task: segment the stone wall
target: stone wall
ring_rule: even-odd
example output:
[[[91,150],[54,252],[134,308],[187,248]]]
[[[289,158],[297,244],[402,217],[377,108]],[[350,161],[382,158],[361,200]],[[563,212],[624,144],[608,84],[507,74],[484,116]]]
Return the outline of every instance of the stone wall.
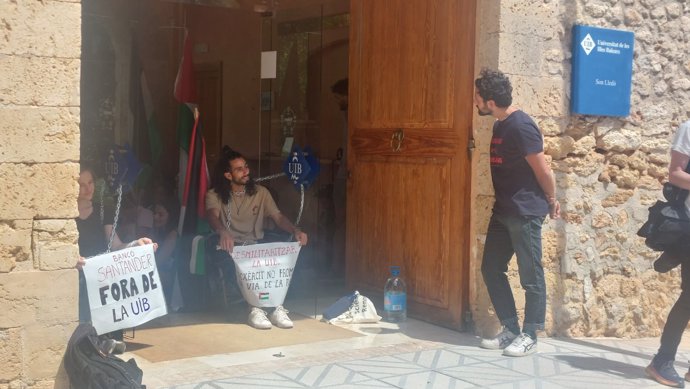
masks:
[[[498,68],[510,75],[514,89],[514,103],[535,118],[545,136],[545,150],[557,177],[557,195],[562,205],[562,221],[547,221],[544,228],[544,262],[548,287],[547,332],[556,335],[638,337],[659,335],[667,314],[679,291],[679,270],[661,276],[651,268],[656,256],[635,233],[647,217],[647,208],[660,197],[661,183],[666,180],[673,132],[681,122],[690,119],[690,48],[690,3],[682,0],[492,0],[478,2],[477,71],[484,66]],[[569,114],[571,35],[573,23],[633,31],[635,38],[631,114],[626,119]],[[476,117],[475,135],[480,152],[476,162],[474,220],[477,233],[472,270],[475,281],[472,300],[477,328],[495,329],[497,325],[479,270],[488,218],[493,198],[490,180],[487,175],[491,120]],[[510,271],[511,281],[516,291],[521,290],[514,264]],[[517,306],[524,306],[524,294],[517,292]]]
[[[44,1],[11,0],[0,2],[0,127],[3,139],[0,145],[0,287],[0,388],[55,388],[66,387],[64,370],[61,365],[66,344],[77,322],[77,272],[73,268],[78,254],[75,222],[79,149],[79,102],[81,29],[81,6],[78,0]]]

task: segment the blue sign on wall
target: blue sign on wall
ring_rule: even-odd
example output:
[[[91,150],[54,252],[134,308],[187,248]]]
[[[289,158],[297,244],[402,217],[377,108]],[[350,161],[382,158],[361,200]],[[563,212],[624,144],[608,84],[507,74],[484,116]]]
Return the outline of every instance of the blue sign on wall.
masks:
[[[628,116],[630,111],[630,102],[634,37],[633,32],[600,28],[581,25],[575,25],[573,29],[571,107],[572,113],[607,116]]]

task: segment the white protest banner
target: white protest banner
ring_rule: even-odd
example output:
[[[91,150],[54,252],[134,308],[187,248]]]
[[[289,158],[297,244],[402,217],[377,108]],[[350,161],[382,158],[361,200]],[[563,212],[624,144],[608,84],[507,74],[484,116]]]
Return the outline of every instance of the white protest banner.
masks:
[[[283,304],[298,256],[301,247],[298,242],[277,242],[242,246],[234,246],[232,257],[235,262],[237,281],[244,298],[251,305],[257,307],[275,307]]]
[[[167,309],[160,279],[157,269],[152,245],[144,245],[124,249],[88,258],[83,269],[86,281],[89,302],[93,325],[99,335],[105,333],[124,328],[131,328],[149,321],[157,317],[167,314]]]

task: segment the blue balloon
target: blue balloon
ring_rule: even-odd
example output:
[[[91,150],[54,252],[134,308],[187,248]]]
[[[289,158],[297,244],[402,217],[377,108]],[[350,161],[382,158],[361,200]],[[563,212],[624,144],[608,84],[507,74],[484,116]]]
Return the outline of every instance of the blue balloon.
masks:
[[[284,173],[297,189],[305,182],[311,170],[311,166],[305,158],[304,154],[298,146],[294,146],[284,163]]]
[[[114,145],[109,149],[105,164],[106,182],[113,191],[120,185],[129,190],[134,184],[138,176],[142,169],[141,165],[128,144],[124,146]]]
[[[320,172],[320,164],[318,160],[312,150],[310,146],[306,146],[303,153],[306,161],[310,165],[310,170],[305,179],[303,183],[305,188],[312,185],[317,178]]]

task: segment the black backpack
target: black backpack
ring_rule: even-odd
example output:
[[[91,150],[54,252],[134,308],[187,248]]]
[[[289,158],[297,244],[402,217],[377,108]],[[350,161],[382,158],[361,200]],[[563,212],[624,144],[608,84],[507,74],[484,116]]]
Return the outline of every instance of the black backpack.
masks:
[[[645,238],[645,244],[653,250],[658,251],[676,250],[681,249],[686,245],[690,236],[690,217],[686,214],[684,205],[680,206],[661,201],[657,201],[653,206],[649,208],[649,214],[648,219],[638,231],[638,236]]]
[[[104,351],[101,346],[102,342],[92,325],[88,323],[82,323],[77,327],[69,340],[65,356],[64,365],[70,380],[71,389],[145,389],[145,385],[142,385],[143,372],[132,358],[127,362]]]

